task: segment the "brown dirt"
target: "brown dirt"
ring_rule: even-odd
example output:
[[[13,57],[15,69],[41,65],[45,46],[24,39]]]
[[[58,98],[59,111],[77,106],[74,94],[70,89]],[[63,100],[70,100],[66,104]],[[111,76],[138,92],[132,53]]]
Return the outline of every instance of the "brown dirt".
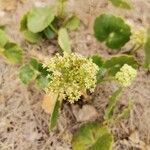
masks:
[[[44,93],[35,88],[32,84],[27,87],[21,83],[18,77],[18,66],[11,65],[6,63],[3,58],[0,57],[0,150],[70,150],[70,139],[73,130],[77,129],[80,123],[77,123],[68,105],[64,105],[63,109],[58,122],[58,128],[53,132],[49,133],[47,125],[49,116],[45,114],[41,108],[41,101]],[[106,57],[109,56],[109,49],[105,47],[102,43],[97,42],[93,35],[92,27],[94,18],[100,13],[108,11],[126,18],[128,22],[133,24],[135,28],[142,27],[148,27],[150,20],[149,12],[150,8],[150,0],[141,1],[143,0],[132,0],[134,10],[128,11],[114,8],[107,0],[69,0],[67,7],[69,11],[74,11],[78,14],[82,21],[80,28],[76,31],[70,33],[73,50],[86,56],[97,53]],[[132,97],[133,103],[133,107],[128,118],[118,124],[111,127],[115,137],[114,150],[137,150],[139,145],[136,141],[130,142],[129,137],[136,131],[140,142],[144,142],[146,145],[150,145],[150,90],[150,75],[144,69],[138,69],[138,75],[132,86],[124,91],[124,95],[122,96],[118,105],[123,105],[127,104],[127,96]],[[56,42],[43,41],[37,45],[31,45],[25,42],[18,30],[18,26],[20,18],[25,11],[29,9],[34,5],[40,5],[54,3],[55,0],[15,0],[16,4],[11,7],[14,9],[7,11],[3,10],[4,6],[0,9],[0,24],[5,24],[6,26],[7,32],[13,40],[20,44],[23,48],[26,56],[31,55],[31,50],[34,50],[42,55],[51,57],[57,50]],[[115,83],[106,83],[98,86],[93,95],[93,104],[97,109],[99,113],[99,119],[101,121],[108,97],[116,87]],[[138,58],[142,60],[144,55],[142,49],[138,54]],[[124,50],[129,46],[127,45],[121,50]],[[3,0],[0,0],[0,5]]]

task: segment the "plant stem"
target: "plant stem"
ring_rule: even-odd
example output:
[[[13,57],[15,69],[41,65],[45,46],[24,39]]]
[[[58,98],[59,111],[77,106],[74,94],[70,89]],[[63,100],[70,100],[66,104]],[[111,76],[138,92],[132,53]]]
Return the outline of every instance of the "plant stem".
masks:
[[[130,52],[132,54],[133,54],[143,46],[141,45],[137,45],[139,46],[135,46]]]
[[[100,83],[104,82],[116,80],[115,79],[114,77],[107,77],[109,78],[104,78]]]
[[[56,28],[51,24],[49,25],[53,31],[57,34],[58,34],[58,32]]]
[[[57,8],[58,12],[58,16],[62,17],[63,19],[64,13],[64,5],[65,1],[63,0],[57,0],[59,1],[58,4],[58,10]]]

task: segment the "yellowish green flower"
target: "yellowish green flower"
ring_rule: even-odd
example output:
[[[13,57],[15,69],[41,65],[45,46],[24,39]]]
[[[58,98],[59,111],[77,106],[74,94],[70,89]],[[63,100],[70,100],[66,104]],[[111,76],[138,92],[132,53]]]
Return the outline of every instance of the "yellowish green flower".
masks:
[[[50,81],[47,89],[45,90],[48,92],[53,92],[58,93],[66,99],[72,103],[73,103],[79,99],[82,94],[88,90],[93,91],[96,85],[96,75],[98,71],[98,66],[92,62],[92,60],[85,58],[85,57],[75,53],[68,54],[70,53],[64,53],[64,55],[62,56],[58,54],[52,58],[50,60],[47,67],[49,68],[48,70],[52,72],[52,76],[50,76]]]
[[[121,68],[119,72],[116,73],[115,78],[120,84],[121,85],[124,87],[130,86],[131,84],[131,83],[136,76],[137,75],[137,71],[132,67],[127,64],[124,64],[122,68]]]
[[[134,44],[141,45],[143,45],[146,41],[146,30],[143,29],[145,28],[142,28],[137,31],[135,31],[132,33],[131,40],[132,40]]]

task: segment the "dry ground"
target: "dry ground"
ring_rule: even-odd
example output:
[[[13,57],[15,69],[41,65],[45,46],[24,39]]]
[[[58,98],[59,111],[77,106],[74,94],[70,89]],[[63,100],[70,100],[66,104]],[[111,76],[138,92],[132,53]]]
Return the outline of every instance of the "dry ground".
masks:
[[[58,129],[53,132],[49,133],[47,125],[48,123],[48,115],[45,114],[41,108],[41,101],[44,93],[36,89],[32,84],[27,87],[21,83],[18,77],[18,70],[19,66],[14,66],[6,63],[3,58],[0,57],[0,150],[71,150],[70,139],[74,130],[77,129],[80,124],[76,120],[69,105],[64,105],[58,124]],[[123,10],[114,8],[107,0],[69,0],[67,7],[67,11],[75,11],[79,16],[82,21],[80,28],[76,31],[70,33],[73,50],[86,56],[92,54],[97,53],[106,57],[110,56],[109,50],[102,44],[96,41],[93,35],[92,26],[94,18],[100,13],[108,11],[123,16],[131,24],[136,28],[143,27],[147,27],[150,23],[150,0],[132,0],[134,9],[130,11]],[[133,101],[133,107],[128,118],[123,121],[122,122],[111,127],[115,138],[114,150],[143,150],[150,150],[150,131],[150,75],[144,69],[139,69],[137,78],[131,87],[125,90],[125,93],[122,97],[118,105],[123,105],[127,104],[126,96],[131,96]],[[37,45],[28,44],[22,37],[18,30],[19,20],[23,13],[34,5],[43,5],[56,2],[54,0],[0,0],[0,25],[6,25],[7,32],[11,37],[15,41],[23,47],[25,56],[31,55],[31,50],[34,50],[42,55],[51,57],[57,50],[56,42],[43,41]],[[101,120],[108,97],[115,88],[115,83],[106,83],[98,86],[92,96],[93,100],[93,106],[97,109],[99,116],[98,120]],[[144,55],[142,49],[137,55],[138,59],[142,60]],[[124,50],[129,46],[127,45],[121,50]]]

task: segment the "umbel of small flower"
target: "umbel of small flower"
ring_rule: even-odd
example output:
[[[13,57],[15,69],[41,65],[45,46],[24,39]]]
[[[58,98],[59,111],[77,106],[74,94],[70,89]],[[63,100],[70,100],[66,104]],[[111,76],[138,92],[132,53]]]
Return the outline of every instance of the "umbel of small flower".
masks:
[[[125,87],[130,86],[132,82],[136,76],[137,75],[137,71],[132,67],[127,64],[124,64],[122,68],[121,68],[119,72],[116,73],[115,78],[120,84],[121,86]]]
[[[58,93],[59,93],[59,95],[65,99],[66,99],[71,103],[73,103],[79,99],[81,95],[87,91],[88,90],[92,92],[96,86],[96,81],[97,83],[96,77],[98,70],[98,66],[92,62],[93,61],[81,55],[74,53],[68,54],[70,53],[64,53],[64,55],[62,56],[58,54],[57,54],[52,58],[50,60],[47,67],[49,68],[48,70],[53,73],[52,74],[50,77],[50,81],[46,90],[47,93],[51,92]]]
[[[131,39],[135,44],[142,45],[146,42],[146,30],[145,32],[144,28],[142,28],[137,31],[133,31],[131,38]]]

